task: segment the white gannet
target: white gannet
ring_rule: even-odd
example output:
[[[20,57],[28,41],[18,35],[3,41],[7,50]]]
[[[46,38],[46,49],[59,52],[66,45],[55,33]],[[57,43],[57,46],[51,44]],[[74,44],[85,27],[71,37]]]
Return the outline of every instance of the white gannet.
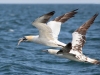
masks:
[[[69,19],[73,17],[74,17],[74,15],[78,12],[75,12],[79,9],[76,9],[70,12],[60,16],[54,19],[54,20],[47,23],[48,20],[54,15],[55,11],[50,12],[46,14],[45,14],[42,16],[36,19],[32,24],[34,26],[39,30],[39,35],[34,35],[36,36],[31,35],[29,36],[25,36],[19,40],[18,44],[18,46],[20,42],[25,41],[35,42],[36,43],[41,44],[52,47],[61,47],[67,45],[59,41],[58,40],[58,36],[61,28],[61,24],[68,20]]]
[[[99,15],[97,14],[96,14],[85,23],[76,30],[73,32],[72,37],[73,37],[72,42],[67,44],[66,46],[59,50],[56,49],[52,49],[42,50],[45,51],[51,54],[62,57],[72,60],[80,62],[86,62],[96,64],[100,64],[100,61],[99,61],[95,59],[90,58],[86,56],[82,53],[82,48],[86,41],[86,37],[85,36],[88,29],[92,24],[97,16]]]

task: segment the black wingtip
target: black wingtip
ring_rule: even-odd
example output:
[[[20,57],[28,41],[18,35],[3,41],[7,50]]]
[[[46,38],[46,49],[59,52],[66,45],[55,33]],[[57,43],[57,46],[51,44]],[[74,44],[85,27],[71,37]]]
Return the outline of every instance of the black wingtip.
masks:
[[[56,12],[54,11],[50,11],[52,12],[47,13],[47,15],[52,15]]]
[[[52,11],[52,13],[55,13],[55,11]]]
[[[75,9],[74,11],[73,9],[73,12],[78,10],[79,9]]]
[[[97,13],[93,16],[98,16],[100,14],[98,13]]]

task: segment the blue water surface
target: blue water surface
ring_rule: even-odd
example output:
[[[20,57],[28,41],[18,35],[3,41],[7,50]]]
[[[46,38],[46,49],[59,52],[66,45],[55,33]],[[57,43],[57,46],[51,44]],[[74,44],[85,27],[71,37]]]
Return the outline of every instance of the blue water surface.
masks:
[[[42,50],[50,48],[51,47],[44,46],[42,45],[29,42],[24,42],[19,45],[21,46],[16,47],[17,44],[19,39],[20,38],[26,35],[37,35],[39,30],[32,26],[32,21],[36,20],[34,19],[42,15],[51,11],[55,11],[56,12],[54,16],[51,19],[51,20],[58,16],[75,9],[79,9],[77,14],[72,18],[63,24],[62,23],[61,31],[59,36],[59,40],[65,43],[71,42],[72,38],[72,32],[75,30],[89,19],[96,13],[100,13],[100,5],[86,4],[30,4],[32,5],[24,4],[7,4],[1,4],[0,7],[0,75],[100,75],[100,66],[86,63],[82,63],[76,62],[63,58],[58,57],[42,52]],[[93,24],[89,29],[86,36],[87,38],[85,45],[83,49],[83,53],[88,56],[92,58],[95,58],[100,60],[100,14],[96,19]]]

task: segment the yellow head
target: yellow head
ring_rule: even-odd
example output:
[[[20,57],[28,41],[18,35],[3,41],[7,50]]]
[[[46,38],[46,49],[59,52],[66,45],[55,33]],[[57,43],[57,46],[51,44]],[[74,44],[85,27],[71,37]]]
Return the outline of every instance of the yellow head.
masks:
[[[32,35],[28,36],[24,36],[22,39],[21,37],[18,43],[18,46],[21,42],[26,41],[32,41],[34,37],[35,36],[30,36]]]
[[[26,39],[22,41],[32,41],[34,36],[30,36],[32,35],[28,36],[25,36],[24,39]]]

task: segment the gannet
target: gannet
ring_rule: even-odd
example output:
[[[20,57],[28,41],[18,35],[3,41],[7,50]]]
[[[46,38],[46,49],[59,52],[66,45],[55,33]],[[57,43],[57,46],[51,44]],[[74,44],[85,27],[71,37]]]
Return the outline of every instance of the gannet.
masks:
[[[53,11],[43,15],[44,16],[41,16],[34,21],[33,21],[32,25],[36,27],[39,31],[39,35],[32,36],[34,35],[25,36],[19,40],[18,44],[18,46],[20,42],[25,41],[35,42],[36,43],[41,44],[52,47],[61,47],[66,45],[66,44],[59,41],[58,38],[59,33],[61,28],[61,24],[68,20],[69,19],[73,17],[74,17],[74,15],[78,12],[75,12],[79,9],[76,9],[70,12],[55,18],[55,19],[47,23],[48,20],[54,15],[55,11]]]
[[[76,30],[72,33],[72,38],[73,36],[72,42],[69,43],[65,46],[59,50],[55,49],[52,49],[42,50],[45,51],[51,54],[62,57],[75,61],[82,62],[84,62],[96,64],[100,64],[100,61],[99,61],[95,59],[90,58],[86,56],[82,53],[82,48],[84,45],[86,41],[86,37],[85,36],[88,29],[92,24],[97,16],[99,15],[97,14],[96,14],[86,22]]]

